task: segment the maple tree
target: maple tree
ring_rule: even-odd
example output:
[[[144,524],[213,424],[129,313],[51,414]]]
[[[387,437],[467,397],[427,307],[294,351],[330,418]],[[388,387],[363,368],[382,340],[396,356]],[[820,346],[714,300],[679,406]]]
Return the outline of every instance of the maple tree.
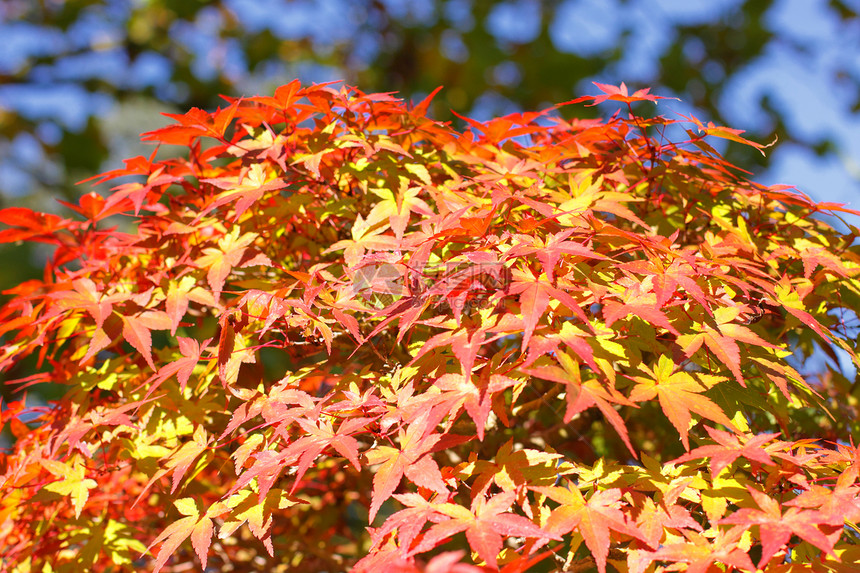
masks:
[[[68,218],[16,208],[0,211],[0,241],[37,241],[55,247],[42,278],[13,287],[0,313],[0,368],[10,390],[48,383],[64,388],[62,398],[42,406],[22,395],[2,405],[2,423],[12,437],[0,458],[0,569],[12,571],[231,570],[490,571],[613,570],[625,572],[839,570],[860,559],[860,461],[857,384],[836,368],[841,356],[857,361],[857,310],[860,306],[860,230],[841,233],[816,215],[848,211],[838,204],[817,204],[788,188],[763,186],[745,179],[708,144],[707,136],[746,142],[737,131],[685,118],[645,117],[633,108],[660,102],[649,91],[597,85],[602,93],[563,104],[608,102],[621,108],[607,120],[562,120],[549,110],[476,122],[462,133],[427,117],[429,99],[412,106],[389,94],[366,94],[352,88],[289,83],[270,96],[233,99],[213,114],[195,109],[144,138],[186,151],[129,159],[125,167],[92,179],[98,184],[134,175],[104,194],[84,193]],[[670,141],[666,130],[688,126],[686,141]],[[820,355],[828,361],[816,370],[803,363]]]

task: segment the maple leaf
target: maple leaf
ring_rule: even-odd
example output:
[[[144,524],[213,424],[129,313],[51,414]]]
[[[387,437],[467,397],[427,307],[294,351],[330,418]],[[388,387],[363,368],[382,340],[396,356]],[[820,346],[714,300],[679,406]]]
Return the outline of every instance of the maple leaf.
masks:
[[[487,342],[485,335],[488,328],[482,325],[476,328],[462,328],[437,334],[425,342],[410,363],[414,363],[431,350],[443,346],[449,346],[461,365],[464,381],[471,381],[475,362],[481,346]]]
[[[252,534],[263,542],[269,553],[273,555],[273,547],[270,537],[271,527],[274,513],[297,504],[306,504],[306,501],[295,498],[281,489],[273,488],[262,495],[248,489],[230,495],[223,503],[226,515],[222,516],[223,522],[219,529],[218,535],[219,539],[225,539],[231,536],[240,527],[246,523]]]
[[[451,503],[434,504],[437,512],[449,519],[443,519],[431,527],[413,551],[419,553],[435,547],[440,541],[460,532],[464,532],[471,548],[493,569],[498,569],[497,557],[502,548],[503,542],[502,536],[560,540],[559,536],[540,528],[527,518],[508,512],[516,497],[515,492],[503,492],[488,499],[481,495],[474,497],[470,509]]]
[[[438,441],[442,438],[441,434],[432,433],[429,416],[430,412],[425,410],[414,419],[406,428],[398,431],[399,448],[388,446],[379,446],[363,453],[369,465],[383,464],[376,470],[373,480],[373,490],[369,519],[372,523],[381,504],[391,496],[398,486],[403,475],[417,485],[442,493],[448,491],[437,464],[429,454]]]
[[[483,376],[479,376],[477,385],[470,379],[458,374],[446,374],[435,381],[433,386],[439,389],[441,393],[438,398],[433,399],[434,407],[438,407],[447,414],[451,420],[456,419],[461,410],[465,409],[476,425],[478,439],[483,440],[487,420],[491,409],[493,396],[505,389],[516,384],[515,380],[501,375],[493,374],[487,382]]]
[[[403,558],[398,548],[392,544],[389,544],[384,547],[371,552],[358,561],[352,569],[357,573],[372,573],[378,571],[390,570],[399,573],[420,573],[420,569],[418,569],[413,558]]]
[[[277,87],[273,96],[255,96],[248,98],[248,100],[280,110],[290,109],[296,100],[302,97],[305,90],[302,89],[301,83],[298,79],[294,79],[287,84]]]
[[[288,172],[285,149],[288,139],[283,133],[275,133],[270,126],[265,126],[259,135],[254,134],[255,130],[252,126],[244,125],[245,129],[251,137],[235,143],[227,149],[227,153],[239,157],[253,157],[255,161],[263,161],[268,159],[279,166],[282,172]]]
[[[396,530],[398,541],[404,556],[408,556],[413,542],[418,536],[423,528],[429,520],[438,514],[435,503],[430,502],[419,494],[411,493],[396,494],[392,496],[406,507],[389,516],[374,535],[379,539]]]
[[[541,262],[548,281],[553,283],[555,268],[561,256],[566,254],[587,259],[604,260],[610,260],[606,256],[596,253],[586,245],[573,241],[567,240],[577,229],[569,229],[549,236],[544,240],[537,236],[525,237],[519,237],[522,243],[515,246],[506,252],[505,257],[507,259],[528,254],[534,253]]]
[[[460,561],[466,553],[463,551],[448,551],[435,556],[429,561],[424,569],[424,573],[483,573],[483,569]]]
[[[93,489],[98,485],[96,481],[86,477],[85,466],[75,457],[75,462],[70,466],[65,463],[53,460],[44,459],[40,462],[53,476],[63,478],[49,483],[43,487],[44,490],[71,497],[76,518],[80,517],[83,508],[89,497],[89,490]]]
[[[266,449],[253,454],[254,463],[241,474],[230,491],[230,495],[251,484],[256,485],[261,496],[265,496],[274,486],[281,477],[282,473],[295,462],[295,458],[291,459],[282,452]]]
[[[593,406],[597,406],[622,439],[632,455],[636,457],[635,451],[630,441],[624,421],[612,405],[612,403],[636,407],[634,403],[629,400],[613,388],[604,386],[594,379],[582,380],[578,362],[566,352],[559,352],[555,355],[561,367],[555,366],[541,366],[533,368],[522,368],[524,373],[565,385],[567,406],[564,418],[566,424],[577,414]]]
[[[181,391],[184,391],[187,383],[194,369],[199,362],[203,351],[207,346],[210,341],[209,339],[201,343],[196,340],[185,337],[178,337],[177,340],[182,358],[169,363],[165,365],[147,381],[149,388],[146,395],[148,396],[153,392],[166,380],[176,374]]]
[[[611,326],[616,320],[627,317],[629,314],[633,314],[649,323],[663,328],[676,335],[680,335],[679,331],[670,323],[668,318],[657,305],[657,296],[654,292],[653,277],[647,277],[641,282],[631,277],[624,277],[616,283],[624,289],[621,302],[606,298],[603,302],[603,312],[607,327]]]
[[[691,529],[701,531],[701,526],[695,520],[687,509],[665,499],[659,504],[649,497],[645,497],[635,521],[636,526],[642,535],[642,539],[651,547],[658,547],[664,535],[664,529],[669,528],[678,530],[685,529]]]
[[[652,561],[668,561],[676,563],[686,563],[686,573],[707,573],[713,563],[721,563],[748,571],[755,571],[756,568],[745,551],[738,545],[744,529],[737,527],[728,530],[710,530],[712,539],[699,532],[691,531],[683,531],[687,540],[663,544],[656,552],[638,551],[631,553],[628,562],[631,573],[642,573]]]
[[[860,476],[860,445],[855,446],[852,441],[852,445],[842,444],[836,444],[836,450],[827,452],[825,458],[826,463],[841,464],[845,464],[843,475],[847,475],[846,479],[854,481]]]
[[[710,468],[712,477],[716,477],[723,469],[731,464],[740,457],[759,462],[765,465],[775,465],[770,455],[761,446],[773,439],[780,434],[773,433],[757,435],[747,439],[731,433],[705,426],[706,431],[717,444],[701,446],[675,459],[670,463],[678,463],[707,457],[711,459]]]
[[[234,267],[244,267],[258,265],[271,266],[271,261],[261,253],[252,254],[248,252],[252,245],[259,235],[254,232],[247,232],[240,235],[241,229],[237,225],[230,233],[225,235],[218,240],[218,248],[208,247],[203,249],[203,255],[195,260],[195,265],[200,268],[207,269],[207,279],[215,300],[219,298],[226,279]]]
[[[123,169],[115,169],[78,181],[77,185],[93,181],[97,184],[120,177],[130,175],[147,175],[151,173],[154,166],[153,162],[157,154],[157,149],[152,152],[148,158],[143,156],[136,156],[132,158],[122,160],[125,165]]]
[[[177,120],[179,122],[156,130],[144,133],[142,137],[142,141],[160,141],[164,143],[178,145],[189,145],[196,139],[203,136],[222,138],[227,127],[234,117],[238,107],[238,100],[223,109],[219,109],[212,114],[198,108],[193,108],[184,114],[162,113],[167,117]]]
[[[650,95],[650,88],[646,88],[638,90],[631,95],[628,93],[628,89],[624,81],[618,86],[616,86],[594,82],[592,83],[603,92],[604,95],[594,96],[592,105],[596,105],[608,100],[617,101],[628,104],[633,102],[642,101],[648,101],[655,102],[659,99],[667,99],[666,97]],[[667,98],[671,100],[677,98]]]
[[[554,482],[563,471],[558,466],[557,459],[564,457],[560,454],[530,449],[523,449],[513,450],[513,440],[509,440],[497,450],[494,461],[480,460],[473,463],[473,468],[466,470],[469,474],[477,476],[472,486],[473,491],[484,492],[494,483],[506,492],[515,490],[524,486],[532,487]]]
[[[148,550],[161,543],[153,568],[155,573],[161,570],[170,557],[186,539],[191,538],[192,545],[201,562],[203,569],[206,569],[208,558],[208,552],[214,528],[212,517],[222,513],[226,509],[223,504],[215,504],[201,514],[194,499],[186,497],[175,500],[174,504],[180,514],[185,516],[167,527],[147,548]]]
[[[557,335],[559,340],[561,341],[577,355],[582,361],[594,371],[598,371],[599,368],[594,359],[594,350],[588,342],[588,335],[580,326],[575,326],[569,321],[565,321]]]
[[[783,515],[779,502],[753,487],[747,486],[749,492],[759,509],[751,508],[743,508],[720,520],[719,523],[742,525],[747,529],[753,526],[758,526],[762,545],[762,553],[758,567],[763,568],[771,559],[790,539],[792,535],[796,535],[832,556],[836,556],[833,550],[833,542],[817,527],[823,523],[820,512],[790,507]]]
[[[122,522],[108,518],[97,523],[85,524],[69,537],[69,542],[84,544],[75,560],[75,567],[84,567],[89,570],[94,567],[102,554],[106,556],[110,561],[118,566],[129,565],[146,552],[146,546],[134,537],[134,529]]]
[[[129,295],[123,293],[107,294],[91,279],[84,277],[72,281],[71,285],[74,290],[65,290],[53,292],[50,296],[57,301],[59,307],[63,309],[85,310],[93,319],[97,328],[101,327],[112,312],[113,304],[128,299]]]
[[[523,351],[527,349],[531,337],[537,325],[548,306],[551,298],[559,301],[578,316],[583,322],[588,323],[586,315],[578,303],[567,293],[555,287],[546,280],[540,279],[546,275],[536,278],[533,274],[515,269],[512,273],[513,281],[508,292],[512,294],[519,294],[520,311],[524,324],[524,333],[522,345]]]
[[[819,265],[832,272],[840,276],[845,277],[849,276],[850,272],[838,255],[826,249],[819,247],[806,247],[801,252],[804,269],[804,277],[808,279],[811,278],[814,271]]]
[[[473,119],[462,116],[452,111],[457,117],[464,120],[474,129],[482,133],[485,141],[497,143],[503,140],[521,135],[532,133],[540,130],[539,125],[523,125],[515,128],[514,125],[521,122],[525,118],[518,118],[516,113],[504,117],[494,118],[486,122],[480,122]],[[533,112],[527,115],[529,118],[528,123],[536,117],[543,114]]]
[[[215,300],[211,292],[201,287],[197,286],[197,280],[191,276],[185,276],[177,281],[171,281],[167,289],[165,303],[165,311],[171,322],[171,335],[175,335],[177,329],[189,306],[189,302],[193,301],[207,307],[216,306]]]
[[[308,434],[299,438],[288,446],[283,455],[287,457],[298,457],[299,463],[297,467],[295,481],[290,492],[292,494],[313,461],[327,448],[333,448],[351,462],[357,471],[361,471],[358,456],[358,441],[351,435],[364,427],[374,418],[354,418],[343,421],[335,432],[330,421],[322,420],[315,423],[303,418],[299,418],[295,421]]]
[[[695,124],[698,129],[706,135],[730,140],[744,144],[756,148],[764,156],[765,154],[763,150],[775,144],[777,139],[767,145],[756,143],[740,136],[745,130],[734,129],[722,126],[718,126],[711,122],[706,125],[702,123],[699,119],[693,116],[686,116],[679,114],[682,117]]]
[[[860,491],[853,483],[853,478],[850,474],[844,473],[839,478],[835,488],[830,488],[818,485],[812,485],[809,490],[805,491],[795,498],[785,503],[785,506],[808,509],[817,507],[823,524],[841,527],[846,521],[855,522],[860,521]]]
[[[171,319],[162,311],[147,310],[137,315],[128,316],[120,315],[123,325],[122,332],[123,338],[143,356],[150,368],[157,370],[152,355],[152,347],[151,330],[168,330],[171,326]]]
[[[568,533],[575,530],[581,534],[588,548],[594,556],[600,573],[605,573],[610,541],[610,530],[644,540],[643,535],[621,510],[621,490],[616,488],[594,492],[587,501],[577,487],[571,483],[569,488],[556,486],[533,488],[538,492],[543,494],[562,505],[552,510],[544,529],[549,533],[556,534]]]
[[[232,415],[230,421],[221,435],[221,439],[234,431],[249,420],[261,414],[268,425],[279,425],[288,426],[301,416],[316,420],[319,416],[319,405],[314,398],[303,391],[292,387],[288,377],[273,387],[265,394],[255,395],[238,406]]]
[[[706,312],[711,313],[710,305],[701,286],[696,282],[695,278],[704,272],[698,266],[679,256],[666,266],[658,260],[651,259],[633,261],[621,264],[620,267],[631,272],[653,276],[653,291],[656,296],[655,307],[661,309],[676,291],[680,287],[702,307]]]
[[[721,307],[713,310],[713,323],[696,325],[696,329],[701,332],[694,334],[685,334],[678,337],[678,341],[687,357],[692,357],[703,344],[730,370],[741,386],[746,387],[741,370],[741,355],[738,341],[750,344],[776,349],[778,347],[764,340],[747,327],[733,322],[740,315],[741,309],[737,306]],[[716,325],[715,329],[712,324]]]
[[[339,241],[327,249],[325,253],[344,250],[344,260],[349,267],[355,267],[359,265],[362,256],[367,251],[373,252],[378,251],[395,250],[400,242],[395,236],[383,234],[390,224],[383,222],[372,223],[358,215],[351,230],[351,239]]]
[[[366,222],[371,228],[381,221],[387,220],[397,240],[401,240],[407,227],[412,212],[431,217],[434,213],[424,200],[419,197],[421,190],[417,188],[410,188],[397,195],[389,189],[373,189],[373,193],[384,199],[377,203],[366,218]],[[407,164],[407,168],[413,164]]]
[[[135,216],[140,213],[145,201],[149,198],[151,202],[160,198],[160,194],[156,193],[150,198],[150,194],[159,189],[165,188],[174,183],[182,181],[182,177],[168,172],[166,166],[163,165],[145,173],[147,177],[145,183],[133,182],[119,185],[111,189],[111,193],[104,202],[104,206],[99,210],[98,217],[92,217],[96,220],[125,209],[128,199],[134,208]]]
[[[209,439],[203,426],[198,426],[193,435],[193,439],[180,445],[173,454],[166,460],[166,469],[173,472],[173,478],[171,492],[172,493],[177,489],[184,475],[190,467],[193,462],[207,449],[209,443]]]
[[[227,203],[238,199],[234,208],[234,221],[238,221],[241,215],[252,205],[261,199],[266,192],[283,188],[288,184],[283,179],[270,179],[265,166],[260,163],[254,163],[247,170],[243,170],[238,176],[227,176],[203,179],[201,181],[226,190],[215,196],[214,200],[201,211],[198,218],[215,209]]]
[[[814,331],[827,341],[832,339],[827,330],[807,311],[800,295],[787,279],[784,275],[779,284],[775,285],[774,290],[778,301],[785,310]]]
[[[675,364],[667,355],[661,355],[653,370],[643,364],[639,368],[646,373],[646,377],[632,377],[636,384],[629,394],[629,399],[635,403],[652,399],[656,396],[666,416],[678,431],[685,449],[689,450],[688,434],[691,420],[691,411],[735,430],[734,425],[720,408],[709,399],[701,394],[712,386],[724,380],[724,378],[698,373],[691,373],[684,371],[673,372]]]
[[[106,201],[99,194],[93,191],[85,194],[80,197],[77,204],[67,202],[61,200],[60,203],[90,220],[96,221],[104,217],[122,212],[125,209],[119,208],[111,210],[107,213],[103,213]]]
[[[127,413],[138,409],[147,403],[152,402],[156,398],[150,398],[145,400],[124,403],[114,408],[101,407],[89,411],[88,417],[91,421],[93,426],[102,425],[108,426],[113,425],[124,425],[131,426],[133,423]]]
[[[31,240],[52,243],[57,241],[54,237],[57,231],[71,227],[73,222],[53,214],[39,213],[25,207],[8,207],[0,211],[0,222],[14,228],[0,230],[0,243],[7,243],[25,240]]]
[[[56,438],[51,455],[56,455],[61,447],[65,445],[72,451],[76,449],[83,452],[88,458],[92,455],[86,443],[80,440],[93,428],[93,424],[86,422],[83,418],[73,415],[69,417],[68,422],[65,427],[61,429]],[[0,430],[2,430],[3,424],[2,416],[0,419]]]

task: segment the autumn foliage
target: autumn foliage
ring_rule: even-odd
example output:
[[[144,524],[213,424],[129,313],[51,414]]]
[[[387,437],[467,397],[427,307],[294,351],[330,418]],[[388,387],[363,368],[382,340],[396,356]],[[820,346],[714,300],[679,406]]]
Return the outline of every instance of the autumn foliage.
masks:
[[[12,288],[0,313],[0,364],[8,392],[23,391],[1,411],[8,447],[0,456],[0,571],[342,571],[690,571],[842,571],[860,559],[858,385],[835,366],[857,358],[860,248],[819,217],[845,208],[815,203],[794,191],[748,182],[711,147],[714,137],[754,145],[734,130],[690,119],[633,114],[665,109],[649,91],[597,85],[602,95],[567,102],[618,106],[609,120],[564,120],[553,110],[473,122],[462,133],[426,117],[427,101],[412,107],[390,95],[292,82],[270,96],[239,99],[211,114],[196,108],[143,137],[162,147],[96,179],[114,188],[84,194],[66,218],[15,207],[0,212],[0,241],[38,241],[55,247],[43,278]],[[44,382],[65,388],[62,399],[41,407],[22,392]],[[672,142],[666,132],[687,129],[687,140]]]

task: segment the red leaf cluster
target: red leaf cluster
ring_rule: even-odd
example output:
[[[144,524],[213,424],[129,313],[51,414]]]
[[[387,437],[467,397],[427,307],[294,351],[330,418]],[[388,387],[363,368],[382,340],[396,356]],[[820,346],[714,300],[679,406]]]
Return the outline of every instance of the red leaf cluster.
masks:
[[[144,140],[185,148],[171,158],[140,157],[92,180],[113,189],[84,193],[67,218],[18,208],[0,210],[0,241],[38,241],[54,247],[43,278],[11,289],[0,311],[0,367],[8,390],[48,382],[64,390],[61,398],[42,406],[28,398],[1,405],[0,422],[10,437],[0,457],[0,571],[181,571],[198,563],[206,570],[507,571],[792,571],[801,566],[834,571],[860,559],[855,521],[860,520],[857,385],[834,366],[843,358],[857,361],[860,255],[854,234],[841,233],[815,215],[846,209],[747,181],[704,141],[707,134],[749,144],[737,131],[690,120],[700,131],[681,143],[663,137],[676,119],[636,116],[632,104],[661,100],[644,89],[596,85],[602,94],[567,102],[621,103],[630,114],[605,120],[564,119],[557,108],[480,122],[465,118],[466,132],[426,118],[427,100],[413,107],[390,94],[365,94],[353,88],[290,83],[268,96],[229,100],[225,109],[168,115],[175,123],[145,134]],[[821,355],[829,363],[816,371],[804,362]]]

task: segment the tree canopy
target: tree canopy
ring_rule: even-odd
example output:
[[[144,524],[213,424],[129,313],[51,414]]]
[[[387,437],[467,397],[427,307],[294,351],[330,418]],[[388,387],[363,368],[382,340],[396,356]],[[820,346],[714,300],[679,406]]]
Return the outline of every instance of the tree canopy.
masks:
[[[771,183],[791,183],[820,200],[850,202],[860,193],[856,167],[860,76],[853,55],[860,51],[857,6],[841,0],[722,0],[709,2],[670,0],[522,0],[476,2],[469,0],[334,0],[327,2],[272,0],[219,0],[215,2],[101,0],[47,1],[9,0],[0,7],[0,34],[5,40],[0,59],[0,203],[56,212],[55,196],[76,202],[82,190],[75,184],[96,171],[113,168],[126,157],[149,153],[137,143],[139,132],[151,129],[158,112],[180,113],[191,107],[211,110],[223,104],[220,94],[236,97],[269,92],[297,77],[305,82],[343,80],[369,91],[395,91],[418,102],[439,85],[446,87],[432,103],[432,117],[464,127],[452,112],[481,119],[548,106],[588,91],[592,81],[653,88],[682,99],[674,111],[747,130],[757,142],[777,142],[766,157],[743,145],[722,149],[733,164],[764,176]],[[0,278],[0,290],[40,274],[45,250],[27,246],[0,249],[8,269]],[[593,109],[579,109],[579,117],[598,117]]]
[[[267,95],[229,100],[222,109],[171,114],[172,124],[143,136],[173,151],[163,157],[139,156],[91,181],[113,189],[85,194],[61,216],[15,207],[0,211],[0,240],[38,242],[54,248],[43,277],[17,285],[0,311],[0,370],[21,388],[51,382],[66,392],[49,404],[3,403],[2,421],[15,440],[0,456],[0,567],[10,570],[93,571],[267,570],[464,571],[673,571],[838,570],[858,559],[858,386],[836,367],[841,355],[857,364],[860,246],[818,216],[850,213],[838,204],[817,204],[791,190],[749,182],[711,146],[720,140],[761,148],[734,129],[690,118],[682,123],[651,112],[666,102],[648,91],[597,83],[592,94],[542,112],[524,112],[482,121],[464,118],[465,131],[428,118],[429,99],[412,105],[390,95],[294,81]],[[564,119],[558,108],[605,103],[619,107],[606,119]],[[830,360],[812,369],[806,361],[821,352]],[[132,222],[121,231],[108,226],[119,217]],[[669,128],[686,138],[667,139]]]

